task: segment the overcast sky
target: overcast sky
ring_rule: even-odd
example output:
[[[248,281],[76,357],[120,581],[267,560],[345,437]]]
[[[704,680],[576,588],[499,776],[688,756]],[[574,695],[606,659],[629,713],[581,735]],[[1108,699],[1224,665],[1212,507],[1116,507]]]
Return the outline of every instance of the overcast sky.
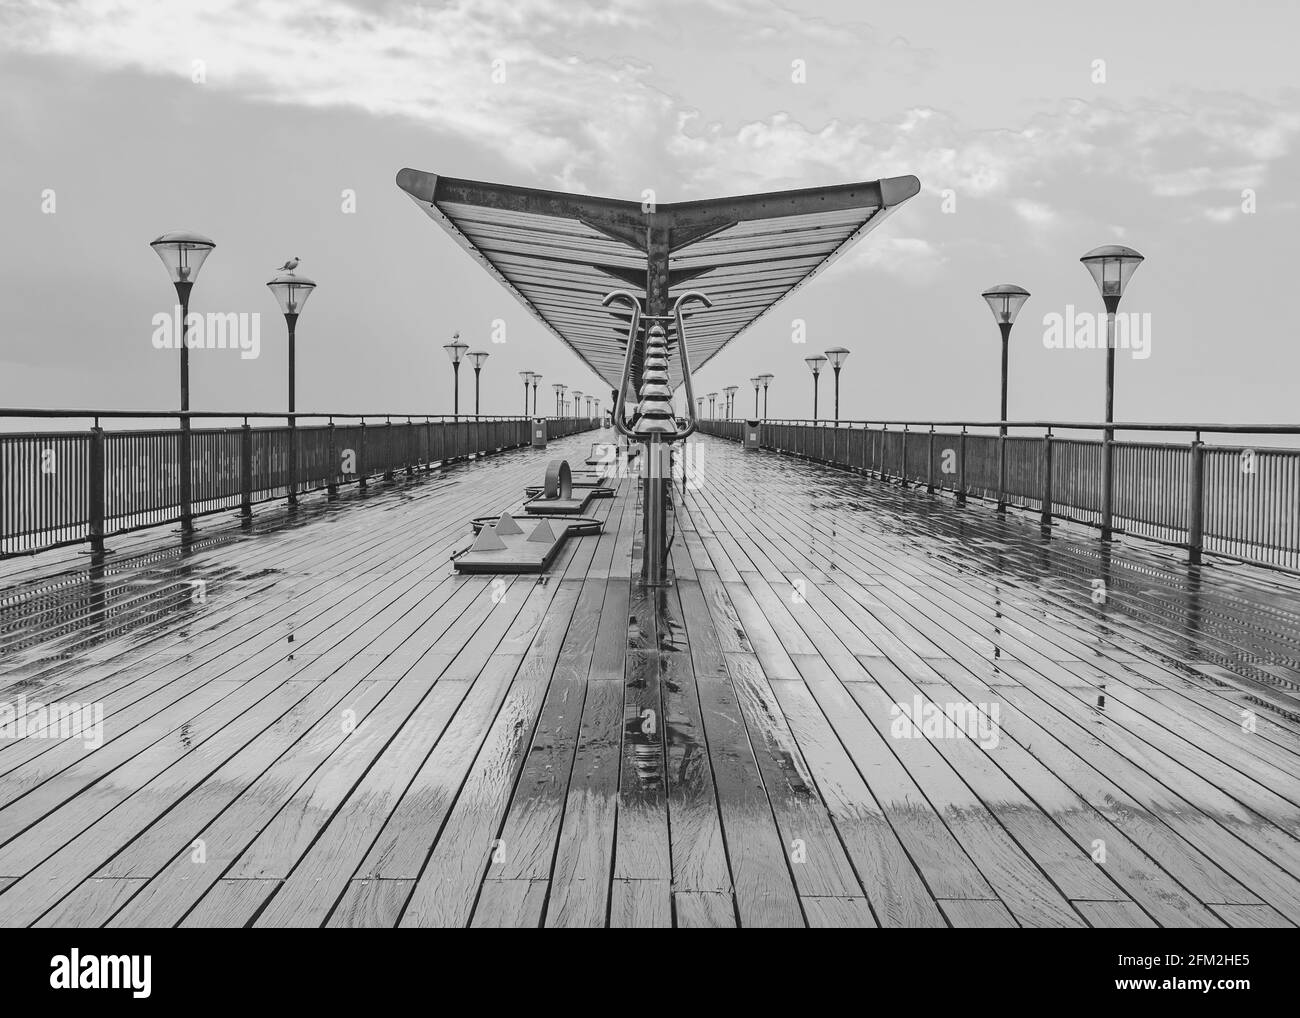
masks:
[[[516,413],[522,405],[521,368],[544,374],[539,410],[552,408],[551,382],[608,396],[608,390],[394,186],[398,168],[638,200],[647,187],[663,202],[916,174],[923,191],[833,267],[703,368],[697,393],[739,384],[738,410],[752,413],[751,374],[772,372],[771,416],[809,416],[812,384],[802,358],[832,345],[850,348],[840,403],[844,418],[990,418],[998,411],[998,332],[979,292],[992,283],[1017,282],[1034,293],[1012,337],[1010,417],[1097,420],[1103,412],[1104,354],[1044,347],[1044,316],[1098,309],[1098,292],[1077,257],[1097,244],[1127,243],[1145,254],[1122,309],[1151,314],[1151,356],[1118,359],[1116,413],[1119,420],[1297,422],[1300,337],[1295,310],[1300,172],[1299,4],[1254,2],[829,2],[778,5],[759,0],[465,0],[455,3],[282,0],[0,0],[0,406],[165,408],[177,405],[177,353],[152,347],[152,316],[172,306],[170,283],[147,242],[166,230],[198,230],[217,242],[194,290],[193,309],[263,313],[261,357],[209,350],[192,355],[194,409],[282,409],[285,397],[283,322],[264,283],[290,255],[320,285],[299,322],[299,409],[450,412],[450,371],[441,347],[454,331],[491,354],[483,372],[483,413]],[[807,345],[791,342],[791,320],[807,321]],[[490,343],[491,322],[507,320],[507,342]],[[469,370],[462,377],[462,409],[473,408]]]

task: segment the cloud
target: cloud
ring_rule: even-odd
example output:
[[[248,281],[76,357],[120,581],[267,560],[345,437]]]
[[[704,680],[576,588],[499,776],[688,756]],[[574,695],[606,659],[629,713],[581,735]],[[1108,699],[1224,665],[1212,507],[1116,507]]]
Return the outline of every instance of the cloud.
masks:
[[[836,271],[856,271],[883,272],[915,285],[927,285],[942,275],[948,259],[929,241],[915,237],[895,237],[873,233],[850,249],[836,263]]]
[[[1014,210],[1025,222],[1034,227],[1045,227],[1055,225],[1061,217],[1052,208],[1040,202],[1028,199],[1014,199],[1011,204]]]
[[[1176,103],[1063,100],[1014,127],[978,128],[942,111],[920,105],[889,116],[801,120],[789,111],[729,123],[730,110],[698,108],[669,93],[642,56],[646,51],[700,47],[723,31],[735,39],[777,40],[781,52],[817,51],[827,67],[839,67],[848,53],[868,72],[906,76],[924,71],[932,55],[863,23],[807,18],[765,0],[666,0],[676,17],[636,0],[609,0],[596,6],[564,0],[453,0],[435,7],[409,2],[364,3],[341,0],[219,0],[162,7],[145,0],[29,0],[0,9],[0,49],[63,58],[98,68],[189,80],[196,59],[204,63],[206,86],[256,101],[319,109],[341,107],[408,119],[483,146],[542,185],[635,195],[644,187],[691,197],[915,173],[929,192],[952,188],[960,197],[999,201],[1034,228],[1070,215],[1069,195],[1053,195],[1052,207],[1027,196],[1031,188],[1079,173],[1118,179],[1160,198],[1180,199],[1256,185],[1294,148],[1300,117],[1291,101],[1271,103],[1226,93],[1193,94]],[[709,30],[680,41],[680,21],[689,16]]]
[[[1230,222],[1236,218],[1240,210],[1232,207],[1211,207],[1203,209],[1203,214],[1204,218],[1212,222],[1221,224]]]

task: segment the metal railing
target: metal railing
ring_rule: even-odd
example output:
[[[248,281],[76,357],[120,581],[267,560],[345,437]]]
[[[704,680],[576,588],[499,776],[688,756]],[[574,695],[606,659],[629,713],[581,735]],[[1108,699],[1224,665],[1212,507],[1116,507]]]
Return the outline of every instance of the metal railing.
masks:
[[[234,413],[17,410],[0,408],[0,418],[92,422],[90,429],[0,433],[0,558],[85,541],[101,552],[106,537],[140,528],[180,522],[187,530],[196,516],[235,508],[250,516],[252,505],[323,489],[333,493],[350,482],[365,488],[370,477],[394,475],[531,444],[531,417]],[[557,438],[600,427],[598,419],[549,418],[548,437]],[[100,425],[105,420],[151,421],[155,419],[178,421],[189,426],[107,430]],[[240,426],[194,427],[205,420],[243,420]]]
[[[1300,426],[1274,426],[1044,422],[940,422],[910,421],[821,423],[777,420],[759,422],[760,447],[935,491],[951,491],[960,502],[973,496],[1037,512],[1045,526],[1055,518],[1099,527],[1104,537],[1123,532],[1185,548],[1194,563],[1205,553],[1300,572],[1300,449],[1204,443],[1203,436],[1300,436]],[[744,420],[703,420],[701,432],[736,441],[743,440]],[[1187,442],[1118,440],[1115,433],[1148,433],[1161,436],[1191,435]],[[973,433],[970,429],[991,429],[994,433]]]

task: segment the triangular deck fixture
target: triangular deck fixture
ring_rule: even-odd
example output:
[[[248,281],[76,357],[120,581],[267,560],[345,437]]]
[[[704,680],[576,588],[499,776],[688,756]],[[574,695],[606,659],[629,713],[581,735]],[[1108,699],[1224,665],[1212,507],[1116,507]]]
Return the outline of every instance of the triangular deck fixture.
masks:
[[[522,534],[523,530],[508,511],[504,511],[501,515],[499,520],[495,528],[498,535],[515,535]]]
[[[507,546],[498,534],[495,526],[489,525],[481,529],[475,542],[470,550],[477,552],[504,550]]]
[[[543,517],[526,540],[530,542],[538,542],[551,543],[555,541],[555,535],[547,519]]]

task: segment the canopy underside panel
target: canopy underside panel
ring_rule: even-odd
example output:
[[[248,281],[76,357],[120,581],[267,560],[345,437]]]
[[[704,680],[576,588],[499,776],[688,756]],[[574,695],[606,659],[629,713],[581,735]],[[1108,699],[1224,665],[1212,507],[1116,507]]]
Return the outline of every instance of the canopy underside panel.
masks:
[[[627,290],[640,298],[647,314],[666,314],[679,294],[698,289],[714,303],[711,309],[693,307],[688,332],[691,367],[697,371],[731,341],[880,222],[890,210],[920,191],[916,177],[887,178],[872,182],[657,206],[652,213],[638,203],[462,180],[404,168],[396,180],[421,208],[491,272],[534,317],[616,390],[622,377],[629,316],[626,305],[603,308],[600,301],[613,289]],[[669,324],[671,377],[675,386],[680,380],[674,328]]]

